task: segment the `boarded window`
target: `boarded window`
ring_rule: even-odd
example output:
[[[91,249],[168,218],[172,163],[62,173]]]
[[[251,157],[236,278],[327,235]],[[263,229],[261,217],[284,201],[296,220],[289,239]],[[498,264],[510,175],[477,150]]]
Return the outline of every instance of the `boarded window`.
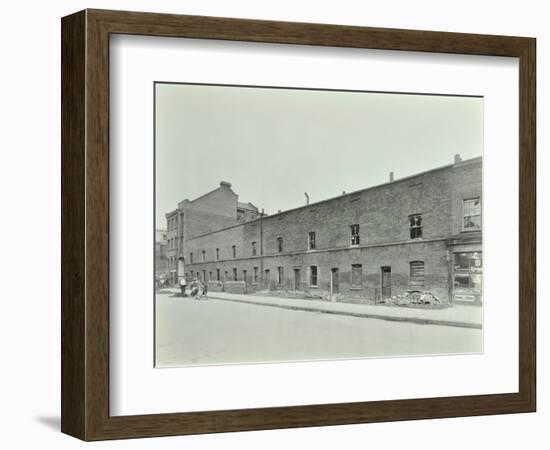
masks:
[[[360,264],[353,264],[352,266],[351,279],[351,287],[354,288],[358,288],[362,287],[362,265]]]
[[[359,231],[360,229],[359,224],[354,224],[350,226],[351,230],[351,245],[359,245],[360,243],[360,238]]]
[[[318,270],[317,266],[310,266],[310,286],[317,286],[318,284]]]
[[[418,214],[414,214],[414,215],[409,216],[410,236],[411,239],[417,239],[422,238],[422,215]]]
[[[411,261],[410,266],[409,289],[414,290],[424,290],[424,261]]]

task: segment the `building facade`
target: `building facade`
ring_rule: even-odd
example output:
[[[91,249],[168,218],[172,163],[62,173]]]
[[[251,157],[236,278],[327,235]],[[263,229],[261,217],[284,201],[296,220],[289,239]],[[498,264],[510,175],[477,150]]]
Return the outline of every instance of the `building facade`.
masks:
[[[155,277],[157,278],[166,276],[168,271],[167,254],[166,256],[167,248],[167,231],[164,229],[155,229]]]
[[[274,290],[296,291],[350,301],[372,301],[404,293],[411,290],[430,291],[443,300],[475,304],[482,303],[482,157],[462,161],[457,154],[453,164],[414,175],[358,191],[268,216],[259,213],[257,207],[244,219],[236,213],[239,203],[228,182],[214,191],[192,202],[185,200],[179,204],[177,210],[167,214],[169,241],[171,237],[170,221],[174,216],[183,221],[182,235],[174,236],[182,246],[171,256],[185,260],[184,273],[210,283],[211,289],[237,283],[245,286],[245,291]]]
[[[177,205],[176,209],[166,214],[167,232],[167,262],[170,275],[170,281],[175,285],[184,274],[184,264],[192,264],[201,259],[200,253],[186,252],[185,247],[187,242],[199,235],[233,226],[237,224],[243,224],[248,221],[256,219],[260,214],[258,210],[253,204],[239,202],[239,197],[231,188],[231,183],[221,181],[219,187],[194,200],[185,199]]]

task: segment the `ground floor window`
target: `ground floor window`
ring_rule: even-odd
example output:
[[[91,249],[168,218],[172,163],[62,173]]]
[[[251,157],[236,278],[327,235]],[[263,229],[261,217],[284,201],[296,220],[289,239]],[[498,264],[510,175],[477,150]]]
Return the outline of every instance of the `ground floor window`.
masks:
[[[257,283],[258,281],[258,267],[254,267],[253,272],[253,279],[254,283]]]
[[[216,269],[216,279],[219,283],[220,279],[220,269]]]
[[[247,270],[243,270],[243,280],[246,284],[247,280]]]
[[[424,290],[424,261],[411,261],[410,264],[409,289],[413,290],[417,290],[419,291]]]
[[[233,268],[233,281],[237,281],[238,279],[237,268]]]
[[[318,284],[318,267],[316,266],[310,266],[310,286],[317,286]]]
[[[351,287],[354,288],[358,288],[362,287],[362,265],[360,264],[354,264],[352,265],[351,278]]]
[[[284,280],[284,268],[282,267],[278,267],[277,270],[277,283],[278,285],[282,285]]]
[[[459,298],[466,300],[468,296],[472,296],[481,295],[482,289],[482,275],[483,271],[482,258],[482,252],[463,252],[454,254],[453,281],[453,288],[455,295],[462,295],[467,297]],[[475,300],[475,298],[471,298],[471,300]]]

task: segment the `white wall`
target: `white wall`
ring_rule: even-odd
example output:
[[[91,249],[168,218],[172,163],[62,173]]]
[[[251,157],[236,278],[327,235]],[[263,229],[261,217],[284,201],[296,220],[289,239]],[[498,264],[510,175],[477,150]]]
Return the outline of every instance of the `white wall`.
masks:
[[[548,296],[548,282],[543,282],[544,274],[550,270],[548,233],[550,213],[541,206],[548,203],[549,178],[543,177],[550,168],[548,148],[550,134],[544,124],[549,123],[550,93],[546,81],[550,76],[550,31],[545,2],[526,0],[521,2],[465,0],[452,2],[430,1],[341,1],[280,0],[267,3],[249,0],[111,1],[88,0],[35,2],[21,0],[3,3],[0,21],[2,54],[1,77],[0,173],[2,214],[0,251],[2,264],[0,298],[4,306],[0,318],[2,365],[0,388],[1,443],[3,448],[78,448],[85,444],[59,433],[60,395],[60,137],[60,17],[87,7],[225,16],[498,34],[534,36],[538,38],[538,69],[539,265],[539,335],[538,344],[539,413],[533,414],[452,419],[217,435],[152,439],[99,443],[96,448],[305,448],[311,446],[317,448],[409,448],[438,449],[547,447],[550,395],[547,385],[549,356],[548,349],[549,332],[542,327],[550,318],[545,300]]]

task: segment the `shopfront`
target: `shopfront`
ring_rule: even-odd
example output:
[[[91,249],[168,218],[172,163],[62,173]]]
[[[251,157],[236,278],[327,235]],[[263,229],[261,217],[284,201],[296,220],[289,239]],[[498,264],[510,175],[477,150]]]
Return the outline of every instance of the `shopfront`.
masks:
[[[461,303],[482,304],[483,268],[482,251],[461,251],[456,249],[453,253],[453,270],[452,274],[453,288],[453,301]]]

